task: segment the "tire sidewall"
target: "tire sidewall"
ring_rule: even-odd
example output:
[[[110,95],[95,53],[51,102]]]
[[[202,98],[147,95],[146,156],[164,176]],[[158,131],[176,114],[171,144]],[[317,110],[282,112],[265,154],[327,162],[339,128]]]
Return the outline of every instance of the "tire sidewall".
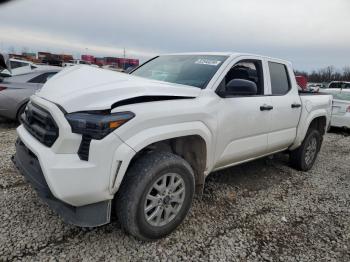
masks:
[[[308,134],[304,142],[303,147],[301,158],[303,169],[304,170],[308,170],[312,168],[317,158],[321,145],[321,137],[320,133],[316,130],[311,130]],[[307,145],[308,146],[311,139],[314,139],[312,138],[316,138],[317,146],[316,152],[312,160],[308,165],[305,160]]]
[[[139,229],[140,233],[150,239],[157,239],[170,233],[183,221],[187,214],[191,206],[192,201],[194,193],[194,179],[193,174],[189,168],[179,163],[174,163],[170,165],[160,165],[155,167],[151,170],[147,176],[148,180],[145,186],[144,186],[138,202],[136,216],[136,222]],[[175,173],[179,175],[184,180],[185,186],[185,197],[184,201],[180,210],[174,219],[164,226],[158,227],[153,226],[149,224],[146,220],[144,213],[144,204],[146,200],[146,197],[150,189],[157,180],[163,175],[169,173]]]

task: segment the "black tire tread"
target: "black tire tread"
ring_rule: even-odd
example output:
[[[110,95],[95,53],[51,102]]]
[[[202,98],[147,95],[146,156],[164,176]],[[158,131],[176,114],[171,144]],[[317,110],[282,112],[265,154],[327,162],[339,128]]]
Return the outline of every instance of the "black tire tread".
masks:
[[[316,134],[316,135],[318,139],[318,148],[317,153],[319,152],[322,142],[322,137],[319,131],[315,129],[311,128],[309,128],[301,145],[296,149],[290,152],[290,163],[292,167],[300,171],[308,171],[313,166],[309,167],[305,166],[303,162],[303,152],[305,149],[305,145],[307,142],[310,136]]]
[[[138,228],[135,217],[133,213],[133,205],[136,205],[138,200],[138,196],[133,193],[135,188],[137,188],[141,183],[145,183],[144,178],[145,180],[144,174],[150,172],[152,168],[166,160],[169,164],[174,163],[180,163],[186,167],[193,175],[193,171],[190,165],[183,159],[179,156],[168,152],[150,152],[152,153],[147,153],[135,161],[125,175],[125,176],[116,197],[116,210],[118,219],[123,229],[128,233],[132,235],[141,240],[147,240],[145,241],[154,240],[143,235]]]

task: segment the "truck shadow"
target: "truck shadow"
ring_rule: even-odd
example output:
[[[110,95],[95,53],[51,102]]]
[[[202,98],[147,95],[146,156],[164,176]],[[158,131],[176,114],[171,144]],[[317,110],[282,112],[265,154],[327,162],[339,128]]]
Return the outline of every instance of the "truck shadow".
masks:
[[[226,184],[237,188],[256,191],[265,189],[271,186],[282,182],[291,177],[293,170],[289,166],[289,158],[287,154],[280,153],[273,156],[260,159],[254,161],[211,173],[207,178],[204,193],[205,194],[209,193],[211,185],[214,184]]]
[[[3,128],[16,128],[18,125],[19,124],[14,121],[10,120],[0,117],[0,127]]]
[[[350,129],[341,128],[337,127],[331,127],[329,131],[328,132],[328,133],[332,133],[341,135],[346,136],[344,137],[350,136]]]

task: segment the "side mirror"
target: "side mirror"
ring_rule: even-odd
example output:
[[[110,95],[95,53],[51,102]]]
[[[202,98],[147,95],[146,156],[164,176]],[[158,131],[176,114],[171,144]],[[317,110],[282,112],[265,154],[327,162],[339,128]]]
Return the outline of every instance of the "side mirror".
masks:
[[[225,96],[237,96],[252,95],[256,95],[257,93],[257,84],[252,81],[247,80],[243,79],[234,79],[227,83],[226,85]]]

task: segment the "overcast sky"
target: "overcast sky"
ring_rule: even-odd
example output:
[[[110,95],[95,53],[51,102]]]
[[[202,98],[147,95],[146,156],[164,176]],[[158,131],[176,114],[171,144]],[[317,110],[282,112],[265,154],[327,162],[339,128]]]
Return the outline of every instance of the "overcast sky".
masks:
[[[127,56],[144,58],[167,52],[210,51],[234,51],[256,53],[291,60],[295,68],[305,70],[317,69],[329,65],[333,65],[340,68],[350,64],[350,0],[178,0],[94,0],[71,0],[67,1],[49,0],[15,0],[0,6],[0,49],[8,51],[11,46],[17,51],[28,50],[72,53],[76,55],[86,53],[97,55],[109,55],[120,56],[125,46]]]

